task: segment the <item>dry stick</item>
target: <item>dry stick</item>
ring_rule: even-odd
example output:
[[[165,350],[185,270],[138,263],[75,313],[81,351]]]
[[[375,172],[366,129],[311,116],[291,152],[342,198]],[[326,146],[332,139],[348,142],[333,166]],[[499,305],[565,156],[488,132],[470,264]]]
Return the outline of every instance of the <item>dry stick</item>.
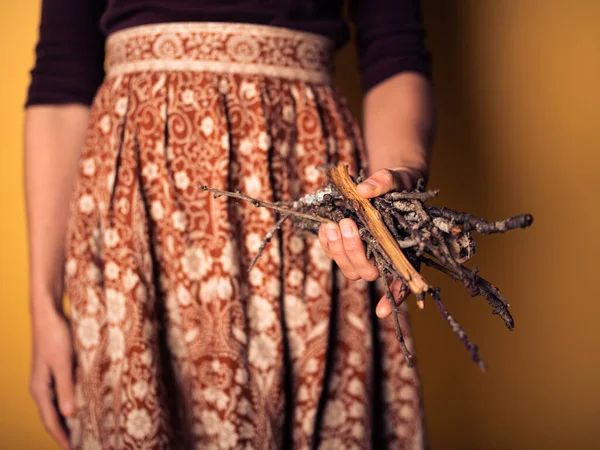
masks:
[[[367,250],[366,249],[367,259],[370,259],[371,256],[375,257],[375,264],[378,264],[399,279],[403,280],[402,276],[396,267],[387,260],[385,253],[379,242],[370,234],[368,228],[361,227],[359,230],[359,235],[366,244]]]
[[[372,237],[368,230],[364,227],[359,227],[359,236],[365,244],[366,252],[366,257],[369,261],[375,254],[378,247],[376,240]]]
[[[425,296],[426,295],[422,293],[416,295],[416,302],[419,309],[423,310],[425,306],[424,300]]]
[[[342,195],[350,201],[359,217],[382,247],[394,266],[400,273],[412,292],[416,294],[426,292],[429,288],[423,277],[417,272],[404,255],[397,243],[389,231],[382,222],[380,213],[368,200],[358,194],[356,187],[349,174],[347,165],[340,165],[328,170],[327,174],[334,183]]]
[[[264,238],[256,254],[251,262],[247,271],[249,272],[254,266],[262,254],[267,245],[271,240],[276,232],[281,229],[283,224],[289,217],[289,215],[283,215],[269,231]]]
[[[215,194],[215,198],[219,196],[226,196],[247,201],[258,207],[264,207],[281,212],[286,215],[294,216],[303,219],[326,223],[334,223],[333,221],[327,218],[311,214],[306,214],[273,204],[255,199],[246,195],[241,192],[229,192],[203,185],[197,187],[202,190],[213,192]]]
[[[410,234],[412,240],[418,241],[417,245],[416,256],[418,259],[422,256],[424,251],[426,247],[426,243],[422,237],[418,230],[413,228],[408,221],[407,222],[397,210],[391,210],[392,215],[404,230],[406,232]],[[419,296],[417,294],[417,304],[421,310],[424,306],[424,302],[419,300]],[[408,246],[409,242],[405,242],[408,248],[413,246],[409,244]],[[400,243],[400,247],[403,248],[402,243]]]
[[[439,295],[439,289],[431,289],[429,293],[439,308],[444,318],[461,341],[467,350],[473,360],[482,371],[486,371],[486,365],[484,361],[480,359],[477,345],[473,344],[461,326],[450,314],[443,303]]]
[[[425,192],[410,192],[406,191],[402,192],[391,192],[383,195],[383,198],[388,201],[407,200],[413,200],[426,201],[435,197],[439,194],[439,190],[433,190]]]
[[[445,257],[442,253],[438,247],[427,241],[426,245],[426,249],[428,253],[432,255],[439,261],[441,266],[445,268],[447,267],[443,264],[446,264],[450,265],[450,262],[445,260],[447,259]],[[458,280],[462,281],[462,277],[461,279],[459,275],[457,279]]]
[[[477,280],[479,283],[480,291],[480,295],[483,296],[494,309],[493,314],[501,317],[505,323],[508,329],[512,331],[514,328],[514,320],[508,309],[509,305],[500,293],[498,289],[488,281],[478,276],[477,275]]]
[[[411,235],[411,238],[403,239],[400,235],[398,229],[395,225],[393,220],[395,211],[388,207],[387,207],[385,202],[378,198],[374,198],[374,203],[379,209],[383,217],[384,222],[389,230],[392,234],[401,249],[405,249],[419,245],[422,240],[415,236],[411,229],[406,231]],[[403,224],[401,228],[405,228]]]
[[[392,313],[397,340],[399,341],[405,357],[408,366],[413,368],[412,355],[406,345],[399,321],[399,306],[395,302],[388,277],[391,273],[383,267],[380,267],[381,272],[381,276],[384,281],[386,291],[385,295],[390,305]],[[403,290],[402,287],[398,298],[403,299],[409,287],[404,288],[406,285],[403,281]],[[381,256],[377,255],[376,259],[379,267],[382,264],[380,260]]]
[[[498,315],[502,318],[508,329],[512,330],[514,327],[514,320],[508,309],[509,305],[500,294],[498,290],[486,280],[475,274],[476,280],[480,288],[479,295],[483,296],[494,309],[493,314]],[[421,260],[424,264],[433,268],[449,276],[457,281],[463,281],[461,274],[460,274],[449,268],[444,266],[433,260],[422,256]]]
[[[390,210],[386,208],[386,202],[380,198],[376,198],[372,200],[374,204],[379,210],[382,215],[385,224],[397,242],[401,241],[402,239],[398,230],[393,221],[393,217]]]
[[[457,262],[455,260],[450,251],[440,230],[435,227],[431,227],[431,232],[438,242],[438,246],[442,254],[454,270],[460,273],[462,266]]]
[[[399,307],[393,298],[389,281],[387,278],[388,272],[386,271],[383,277],[385,283],[386,289],[386,296],[392,308],[392,312],[393,316],[396,335],[397,339],[401,346],[408,367],[412,368],[414,365],[412,361],[412,355],[408,349],[402,331],[399,321],[399,316],[400,312]],[[400,291],[399,298],[401,298],[405,295],[408,290],[408,286]],[[402,286],[406,286],[404,282]]]
[[[430,223],[431,219],[424,208],[422,203],[420,201],[416,200],[412,200],[411,203],[413,205],[415,212],[423,223]]]
[[[525,228],[529,226],[533,223],[533,216],[530,214],[523,214],[502,220],[491,222],[476,217],[470,214],[457,212],[446,208],[427,207],[428,213],[435,217],[442,217],[458,224],[467,225],[462,227],[466,231],[472,229],[483,234],[502,233],[509,230],[517,228]]]

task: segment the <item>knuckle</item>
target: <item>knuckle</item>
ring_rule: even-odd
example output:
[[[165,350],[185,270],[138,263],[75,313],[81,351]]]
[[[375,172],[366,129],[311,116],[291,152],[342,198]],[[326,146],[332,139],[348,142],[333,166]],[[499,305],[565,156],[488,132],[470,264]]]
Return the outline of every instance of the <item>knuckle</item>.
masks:
[[[363,252],[363,247],[361,242],[360,239],[354,238],[348,238],[348,239],[344,241],[344,248],[346,252],[354,255],[357,254],[362,254]]]
[[[379,273],[377,269],[367,271],[364,275],[363,278],[368,281],[374,281],[378,279],[379,277]]]
[[[329,246],[328,246],[330,254],[335,258],[339,258],[340,257],[345,256],[345,251],[343,247],[337,243],[329,243]]]
[[[393,174],[391,170],[387,169],[383,169],[379,171],[377,175],[380,180],[384,183],[388,185],[393,184],[395,179]]]
[[[348,270],[350,271],[345,271],[344,274],[345,277],[352,281],[356,281],[362,278],[360,276],[356,271],[352,270]]]
[[[29,392],[31,396],[32,397],[37,401],[40,399],[43,394],[43,390],[42,386],[38,383],[35,383],[35,382],[30,384],[29,388]]]
[[[373,266],[369,265],[363,267],[361,267],[360,274],[362,278],[368,281],[374,281],[378,279],[379,277],[379,272],[377,268]]]

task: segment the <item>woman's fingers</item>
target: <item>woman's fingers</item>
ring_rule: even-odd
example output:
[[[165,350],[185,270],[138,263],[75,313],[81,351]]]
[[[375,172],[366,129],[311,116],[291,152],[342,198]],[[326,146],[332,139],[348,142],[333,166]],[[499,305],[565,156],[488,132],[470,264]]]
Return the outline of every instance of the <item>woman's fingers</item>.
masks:
[[[319,231],[319,239],[322,246],[325,250],[329,258],[333,259],[340,268],[346,277],[352,280],[356,280],[360,279],[360,276],[353,266],[345,251],[340,230],[338,225],[334,223],[328,223],[321,225]]]
[[[375,281],[379,276],[379,272],[373,263],[367,259],[365,246],[359,236],[358,228],[354,221],[350,219],[342,219],[339,223],[342,236],[343,246],[345,253],[353,267],[360,277],[368,281]]]
[[[392,283],[391,287],[392,295],[397,306],[404,299],[408,294],[408,290],[403,285],[402,281],[397,280]],[[376,309],[376,314],[378,318],[383,319],[387,318],[392,312],[392,308],[389,301],[385,295],[384,295],[377,304]]]
[[[59,419],[58,412],[54,405],[54,395],[50,381],[50,371],[47,367],[37,372],[32,380],[31,389],[31,393],[37,406],[39,414],[46,429],[64,450],[70,450],[69,440],[65,431]]]
[[[31,379],[31,392],[44,425],[47,430],[63,449],[70,449],[69,441],[63,417],[72,415],[75,409],[74,397],[73,356],[73,351],[68,323],[61,315],[48,314],[34,318],[34,352]]]
[[[319,239],[328,256],[336,262],[346,277],[352,280],[364,279],[368,281],[375,281],[379,276],[379,272],[372,262],[367,259],[366,254],[366,249],[359,236],[357,227],[353,220],[349,219],[344,219],[338,224],[329,223],[321,226],[319,232]]]
[[[54,377],[59,408],[62,415],[68,417],[72,415],[75,409],[74,394],[73,366],[72,355],[65,353],[60,355],[60,359],[57,365],[54,369]]]
[[[379,278],[379,272],[371,260],[367,260],[365,247],[358,233],[358,228],[352,219],[342,219],[339,224],[331,223],[322,224],[319,229],[318,237],[322,247],[329,258],[333,259],[340,268],[346,277],[352,280],[362,279],[373,281]],[[390,286],[392,294],[396,304],[400,304],[409,292],[401,280],[396,280]],[[376,307],[376,315],[383,320],[392,313],[392,306],[387,298],[383,295]]]
[[[389,302],[385,296],[381,298],[376,307],[376,314],[378,318],[382,319],[386,318],[390,315],[392,311],[391,306]]]

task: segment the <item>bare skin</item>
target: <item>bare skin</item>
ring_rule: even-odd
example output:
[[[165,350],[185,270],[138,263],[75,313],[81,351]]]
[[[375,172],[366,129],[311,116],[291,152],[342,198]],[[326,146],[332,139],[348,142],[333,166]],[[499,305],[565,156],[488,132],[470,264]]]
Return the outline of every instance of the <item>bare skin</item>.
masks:
[[[427,179],[429,154],[433,125],[433,113],[431,89],[428,81],[420,75],[413,73],[401,73],[379,84],[369,91],[365,97],[363,105],[365,145],[368,151],[370,176],[356,188],[364,198],[373,198],[395,189],[412,189],[419,178]],[[357,223],[350,219],[344,219],[337,224],[322,224],[319,230],[319,240],[327,255],[336,262],[346,277],[352,280],[364,279],[370,282],[379,278],[379,272],[371,260],[366,259],[366,250],[358,235]],[[377,304],[376,313],[379,318],[388,317],[392,311],[389,303],[384,296]],[[392,285],[392,291],[397,302],[401,284],[395,281]]]
[[[33,349],[30,384],[30,392],[35,401],[40,416],[45,427],[63,449],[70,449],[66,432],[60,423],[59,416],[68,417],[74,413],[73,352],[70,327],[62,306],[63,287],[64,247],[69,204],[75,178],[80,151],[86,133],[89,109],[80,105],[63,105],[59,106],[33,106],[28,108],[25,115],[25,150],[24,155],[25,177],[24,184],[28,223],[30,302],[32,325]]]

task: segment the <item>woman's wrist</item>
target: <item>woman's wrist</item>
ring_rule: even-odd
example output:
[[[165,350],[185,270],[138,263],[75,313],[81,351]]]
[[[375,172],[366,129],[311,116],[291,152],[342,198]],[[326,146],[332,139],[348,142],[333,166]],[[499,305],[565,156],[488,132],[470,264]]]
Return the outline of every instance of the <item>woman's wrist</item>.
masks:
[[[368,176],[380,170],[385,169],[396,172],[402,176],[403,180],[405,178],[409,179],[412,185],[407,187],[414,187],[419,179],[424,179],[425,183],[429,177],[429,167],[427,150],[423,147],[413,146],[413,150],[399,150],[384,152],[379,152],[374,155],[369,155],[369,159]]]
[[[39,280],[39,278],[31,277],[29,293],[31,314],[36,317],[43,317],[57,314],[64,315],[63,302],[63,282],[55,280],[49,281]]]
[[[427,180],[429,171],[429,157],[433,134],[434,118],[430,83],[418,74],[402,73],[378,85],[367,94],[364,101],[364,137],[367,150],[370,174],[382,169],[394,170],[409,175],[410,180],[415,183],[421,178]]]

